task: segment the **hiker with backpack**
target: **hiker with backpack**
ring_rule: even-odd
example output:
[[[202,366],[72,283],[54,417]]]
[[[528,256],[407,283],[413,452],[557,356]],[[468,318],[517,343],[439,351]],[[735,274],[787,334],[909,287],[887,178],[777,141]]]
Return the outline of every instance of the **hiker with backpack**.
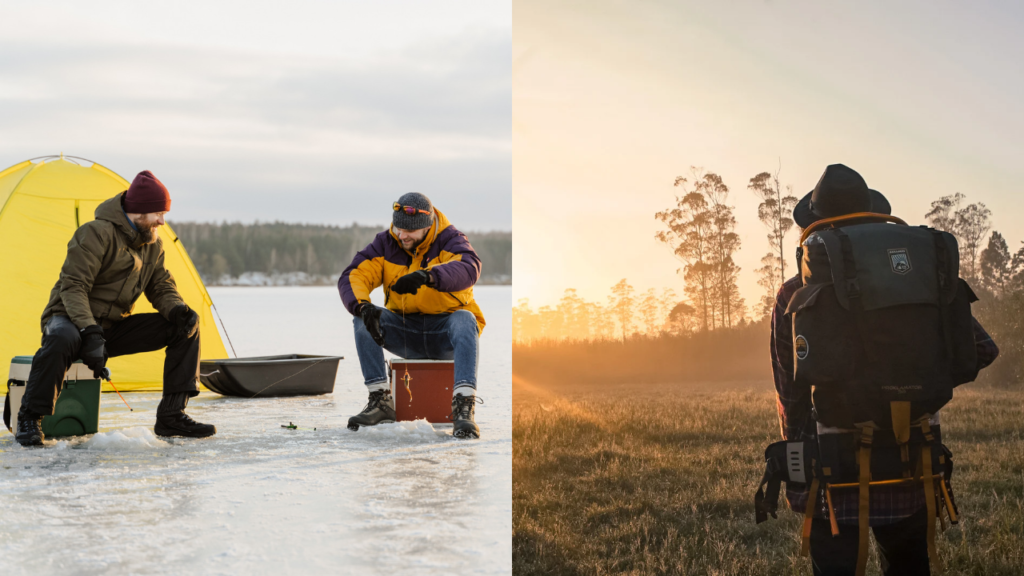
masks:
[[[974,380],[979,370],[994,362],[999,349],[970,312],[970,303],[977,300],[967,283],[959,277],[959,254],[955,237],[943,231],[909,226],[891,215],[890,203],[855,171],[837,163],[827,167],[816,186],[795,206],[793,219],[803,230],[798,255],[799,274],[781,286],[772,315],[771,355],[783,439],[766,449],[766,470],[755,500],[758,523],[775,514],[781,481],[787,484],[786,496],[792,510],[804,515],[801,554],[810,556],[815,575],[863,575],[866,567],[869,528],[874,533],[884,575],[927,575],[940,567],[934,541],[936,520],[944,526],[943,511],[955,524],[957,512],[951,484],[952,454],[942,445],[940,410],[951,398],[954,386]]]

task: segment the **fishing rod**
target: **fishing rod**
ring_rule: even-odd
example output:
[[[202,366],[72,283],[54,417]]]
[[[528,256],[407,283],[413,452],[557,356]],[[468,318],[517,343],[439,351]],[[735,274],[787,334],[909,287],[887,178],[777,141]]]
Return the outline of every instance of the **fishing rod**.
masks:
[[[129,409],[129,410],[133,412],[133,410],[118,390],[114,384],[111,379],[111,373],[108,367],[104,367],[101,373],[101,377],[108,382],[121,399]]]

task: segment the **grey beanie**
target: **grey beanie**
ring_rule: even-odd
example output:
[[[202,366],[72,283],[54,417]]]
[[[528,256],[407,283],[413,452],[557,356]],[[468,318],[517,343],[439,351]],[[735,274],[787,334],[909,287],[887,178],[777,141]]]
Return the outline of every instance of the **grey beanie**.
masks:
[[[405,230],[416,230],[429,227],[433,224],[434,218],[434,213],[431,201],[423,194],[416,192],[409,192],[401,196],[397,202],[401,206],[407,206],[431,212],[429,214],[417,213],[413,215],[408,214],[401,208],[393,212],[393,225],[397,228]]]

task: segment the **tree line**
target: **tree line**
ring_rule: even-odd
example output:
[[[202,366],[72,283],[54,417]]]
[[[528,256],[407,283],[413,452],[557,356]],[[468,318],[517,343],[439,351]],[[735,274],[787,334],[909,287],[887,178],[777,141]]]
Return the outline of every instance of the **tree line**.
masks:
[[[309,283],[334,283],[358,252],[372,241],[373,237],[383,229],[379,226],[363,226],[355,224],[345,227],[338,226],[276,222],[247,224],[222,222],[215,223],[173,222],[173,227],[203,279],[209,285],[224,284],[247,273],[261,273],[269,276],[301,272]],[[512,232],[494,231],[490,232],[471,232],[465,233],[481,259],[483,268],[481,282],[507,284],[511,282]]]
[[[740,297],[737,282],[739,268],[733,259],[741,246],[728,187],[719,175],[692,166],[689,175],[675,178],[675,186],[682,189],[672,205],[654,215],[664,228],[655,232],[655,238],[669,246],[681,265],[677,270],[684,280],[682,297],[670,288],[639,293],[625,278],[612,286],[605,302],[589,302],[568,288],[557,304],[533,309],[528,299],[521,299],[513,310],[514,339],[519,345],[569,340],[579,342],[686,337],[732,328],[766,331],[777,292],[785,280],[797,272],[786,265],[796,243],[785,240],[796,227],[790,215],[798,200],[792,193],[792,187],[781,183],[778,172],[760,172],[748,180],[747,190],[761,200],[756,216],[766,229],[766,252],[756,273],[764,291],[751,307]],[[987,372],[988,378],[1019,382],[1024,376],[1024,245],[1012,251],[1001,233],[991,230],[991,212],[982,201],[968,203],[966,195],[959,192],[934,200],[924,218],[929,226],[954,234],[960,246],[960,272],[981,299],[973,307],[974,314],[999,345],[1002,359]]]

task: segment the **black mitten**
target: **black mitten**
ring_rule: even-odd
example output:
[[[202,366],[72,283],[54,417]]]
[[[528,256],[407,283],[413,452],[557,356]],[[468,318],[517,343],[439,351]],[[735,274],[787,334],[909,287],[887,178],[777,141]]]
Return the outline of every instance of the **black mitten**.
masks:
[[[360,306],[358,311],[363,321],[365,326],[373,339],[378,345],[383,346],[385,342],[384,330],[380,323],[380,317],[382,313],[381,309],[369,303],[365,303]]]
[[[93,372],[95,378],[100,378],[107,359],[107,354],[105,348],[105,341],[102,327],[98,325],[91,325],[81,331],[82,340],[82,344],[80,348],[79,355],[83,361]]]
[[[429,279],[429,275],[427,271],[423,270],[419,270],[401,277],[392,285],[391,290],[398,294],[415,294],[420,287],[428,283]]]
[[[198,314],[194,311],[186,304],[181,304],[172,309],[170,316],[170,321],[174,324],[176,332],[179,336],[187,338],[192,336],[196,329],[199,319]]]

